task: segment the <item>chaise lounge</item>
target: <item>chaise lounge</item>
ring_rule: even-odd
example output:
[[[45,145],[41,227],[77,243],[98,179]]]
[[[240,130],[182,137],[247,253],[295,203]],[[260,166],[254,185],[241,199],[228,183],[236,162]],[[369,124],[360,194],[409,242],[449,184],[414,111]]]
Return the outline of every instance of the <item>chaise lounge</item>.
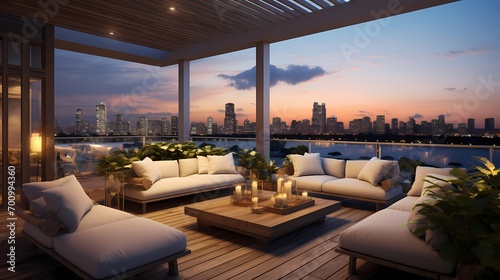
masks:
[[[186,247],[187,243],[186,235],[178,230],[157,222],[104,206],[95,204],[86,194],[74,174],[54,181],[44,182],[36,182],[23,184],[21,195],[21,201],[16,207],[16,214],[25,220],[23,231],[27,239],[65,266],[84,279],[108,279],[125,275],[130,276],[146,271],[161,264],[168,263],[169,273],[178,274],[177,259],[190,253]]]

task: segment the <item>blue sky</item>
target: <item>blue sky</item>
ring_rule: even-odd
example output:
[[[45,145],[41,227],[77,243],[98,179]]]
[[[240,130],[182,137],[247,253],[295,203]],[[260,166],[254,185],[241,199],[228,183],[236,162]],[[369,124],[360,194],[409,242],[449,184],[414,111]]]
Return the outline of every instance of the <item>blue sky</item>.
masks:
[[[278,117],[290,124],[291,120],[310,119],[313,102],[326,103],[327,116],[336,116],[347,125],[350,120],[367,116],[385,115],[387,123],[392,117],[406,122],[411,116],[419,123],[423,120],[430,121],[443,113],[449,123],[466,122],[469,117],[476,118],[476,127],[484,127],[484,118],[493,117],[500,123],[500,33],[495,28],[500,25],[500,0],[464,0],[442,6],[272,44],[271,49],[272,79],[275,83],[271,89],[271,117]],[[94,120],[95,105],[103,101],[109,106],[108,119],[113,120],[116,113],[124,114],[134,127],[138,116],[148,116],[151,120],[177,115],[177,66],[161,68],[57,50],[56,55],[56,117],[61,125],[70,125],[74,120],[76,108],[83,109],[85,119]],[[235,104],[240,124],[245,118],[255,122],[255,89],[252,85],[252,69],[255,65],[255,49],[249,49],[191,62],[191,121],[204,122],[209,115],[222,125],[224,104],[230,102]]]

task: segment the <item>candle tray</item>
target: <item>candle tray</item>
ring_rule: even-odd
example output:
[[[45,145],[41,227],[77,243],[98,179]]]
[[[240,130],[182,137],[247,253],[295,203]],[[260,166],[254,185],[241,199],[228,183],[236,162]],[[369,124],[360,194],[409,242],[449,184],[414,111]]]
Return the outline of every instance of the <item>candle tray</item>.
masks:
[[[246,207],[251,206],[253,205],[251,199],[251,197],[245,197],[240,200],[233,200],[233,205]],[[259,199],[258,203],[260,203],[264,201],[268,200],[268,198],[263,198],[259,197]]]
[[[282,215],[286,215],[315,205],[315,201],[312,199],[308,199],[310,200],[296,200],[288,201],[288,205],[286,207],[282,208],[277,208],[271,205],[267,206],[266,207],[264,211]]]

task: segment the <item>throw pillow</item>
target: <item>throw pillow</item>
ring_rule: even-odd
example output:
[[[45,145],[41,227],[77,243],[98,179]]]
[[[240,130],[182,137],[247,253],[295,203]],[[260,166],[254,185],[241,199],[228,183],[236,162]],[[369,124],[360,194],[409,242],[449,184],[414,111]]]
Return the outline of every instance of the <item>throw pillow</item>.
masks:
[[[393,166],[393,161],[382,160],[376,157],[372,157],[366,164],[362,169],[358,175],[358,179],[366,181],[374,185],[378,185],[381,181],[391,170]]]
[[[321,158],[322,166],[323,169],[325,174],[333,176],[337,178],[344,178],[345,176],[345,162],[344,160],[328,158]]]
[[[179,173],[180,177],[184,177],[198,173],[198,162],[197,158],[189,158],[185,159],[179,159]]]
[[[452,189],[450,182],[451,181],[458,178],[454,177],[456,176],[438,174],[432,173],[428,173],[430,174],[427,174],[424,180],[421,196],[425,195],[427,193],[431,194],[430,193],[432,192],[438,194],[439,194],[444,190],[448,190]],[[434,187],[436,186],[436,185],[442,187],[440,188]]]
[[[57,217],[57,219],[68,231],[73,232],[77,229],[81,219],[86,213],[92,209],[93,205],[91,200],[84,191],[81,185],[76,179],[67,182],[62,186],[45,190],[42,192],[42,196],[51,212]]]
[[[68,176],[57,179],[58,180],[39,182],[34,182],[26,183],[22,185],[22,189],[27,198],[30,202],[30,203],[34,200],[40,198],[42,195],[42,191],[48,189],[61,186],[62,185],[69,181],[76,180],[76,177],[73,175],[68,175]]]
[[[44,219],[49,219],[49,218],[54,219],[54,220],[58,218],[55,215],[47,206],[45,199],[42,196],[30,202],[32,212],[36,214],[40,217]]]
[[[152,160],[148,157],[147,157],[140,161],[136,161],[132,162],[132,168],[138,177],[143,177],[143,178],[148,180],[153,184],[161,178],[161,174],[160,172]]]
[[[409,190],[407,195],[410,196],[421,196],[425,177],[429,173],[439,174],[444,175],[449,175],[449,172],[453,169],[451,168],[439,168],[433,167],[417,166],[415,173],[415,179],[410,190]]]
[[[233,155],[234,154],[230,153],[229,154],[222,156],[210,155],[208,156],[208,160],[210,167],[208,174],[235,174],[237,173],[236,168],[234,162]]]
[[[158,161],[153,161],[154,164],[159,171],[160,173],[161,178],[166,178],[179,177],[179,170],[178,161],[176,160],[160,160]]]
[[[198,164],[198,174],[208,174],[210,169],[210,165],[209,162],[208,157],[204,156],[197,156]]]
[[[308,155],[310,156],[294,155],[288,155],[292,162],[294,169],[294,176],[318,175],[324,175],[323,166],[322,168],[321,158],[318,156],[314,156]]]

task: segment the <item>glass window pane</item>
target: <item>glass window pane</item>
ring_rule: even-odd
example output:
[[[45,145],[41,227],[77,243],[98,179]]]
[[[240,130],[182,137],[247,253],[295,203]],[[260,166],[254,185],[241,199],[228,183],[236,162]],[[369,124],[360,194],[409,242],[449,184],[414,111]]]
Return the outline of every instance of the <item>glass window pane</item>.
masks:
[[[2,88],[3,82],[3,77],[4,76],[0,75],[0,206],[3,207],[3,181],[3,177],[7,170],[4,171],[3,160],[3,158],[4,154],[2,149],[3,145],[2,146],[3,141],[2,124],[2,119],[3,101],[3,96],[2,92],[3,86]]]
[[[4,40],[0,39],[0,64],[4,63],[3,62],[3,41]]]
[[[16,190],[19,190],[21,182],[21,131],[21,76],[9,76],[7,82],[8,82],[7,103],[5,108],[8,112],[7,125],[7,136],[3,141],[8,140],[7,145],[8,149],[7,153],[8,159],[8,166],[9,170],[13,170],[15,174]]]
[[[30,67],[37,68],[42,68],[42,50],[41,46],[33,45],[31,45],[30,48]]]
[[[8,63],[11,65],[21,66],[21,57],[22,47],[20,43],[16,42],[8,42]]]
[[[32,77],[30,80],[31,108],[31,128],[30,151],[30,181],[41,181],[41,173],[42,139],[42,132],[41,128],[42,124],[41,105],[42,92],[41,94],[42,84],[42,79]]]

